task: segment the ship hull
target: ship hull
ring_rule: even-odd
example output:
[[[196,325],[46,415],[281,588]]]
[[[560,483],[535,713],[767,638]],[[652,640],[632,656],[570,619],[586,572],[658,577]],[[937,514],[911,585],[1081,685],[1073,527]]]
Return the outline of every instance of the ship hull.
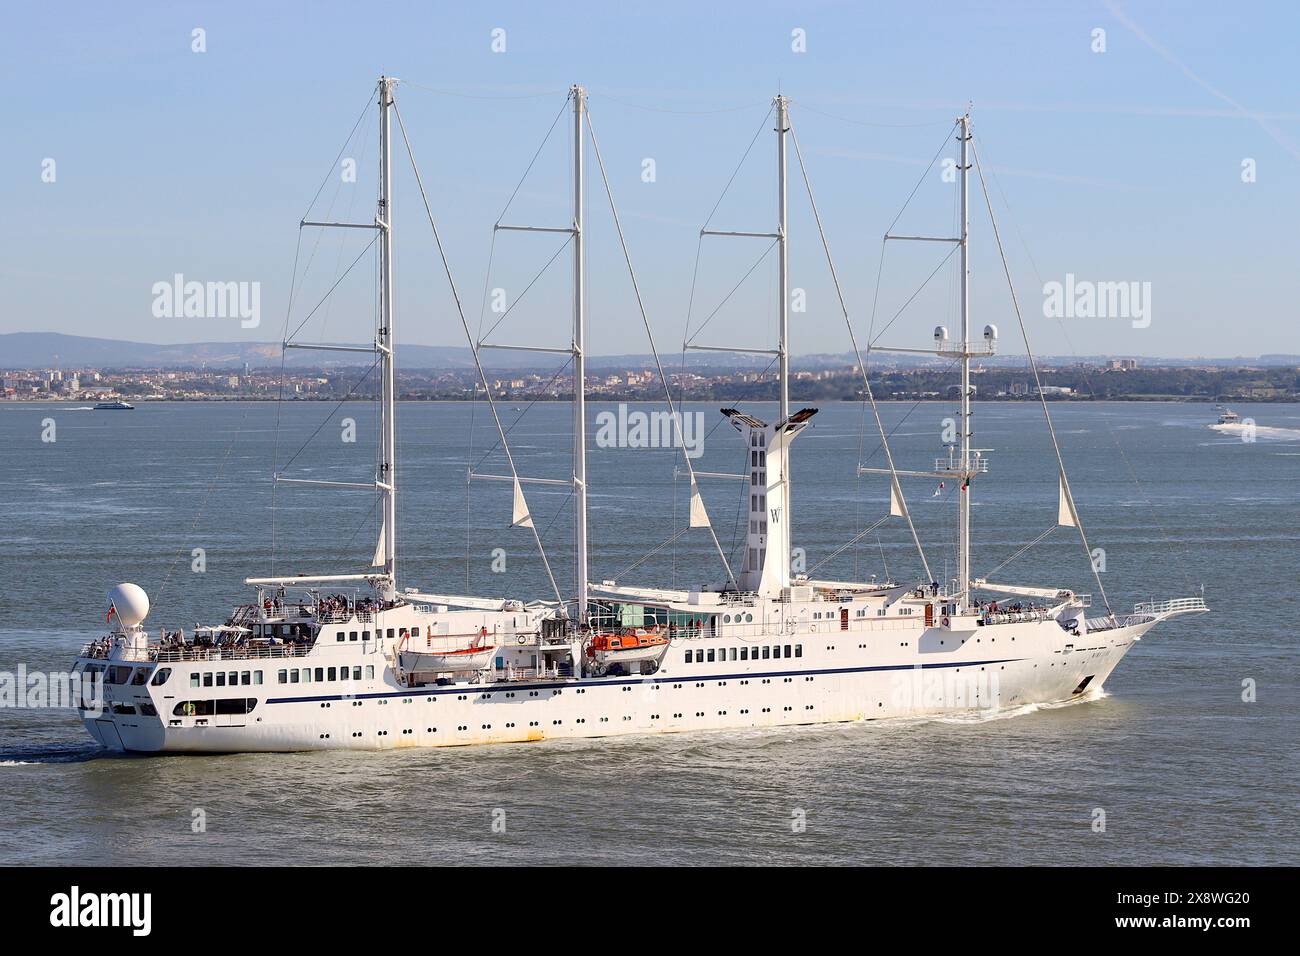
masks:
[[[377,750],[794,726],[893,718],[981,713],[1076,699],[1099,690],[1122,658],[1154,621],[1073,637],[1051,621],[978,628],[965,636],[941,627],[890,633],[900,645],[887,651],[851,632],[834,634],[835,643],[814,643],[815,635],[779,638],[808,645],[801,659],[684,666],[671,654],[660,671],[652,676],[571,680],[504,681],[404,688],[378,681],[341,694],[292,693],[298,689],[264,687],[265,698],[247,715],[175,719],[116,714],[112,706],[84,722],[94,738],[109,749],[136,752],[287,752],[342,749]],[[164,716],[162,688],[128,688],[154,695]]]

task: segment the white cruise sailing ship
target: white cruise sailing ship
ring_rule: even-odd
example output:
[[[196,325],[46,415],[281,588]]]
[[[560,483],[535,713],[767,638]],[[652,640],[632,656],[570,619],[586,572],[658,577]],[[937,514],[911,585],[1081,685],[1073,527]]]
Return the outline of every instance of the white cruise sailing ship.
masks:
[[[573,368],[573,467],[570,481],[523,477],[517,470],[471,332],[455,295],[510,474],[471,476],[513,484],[513,525],[537,534],[523,489],[533,482],[571,487],[574,504],[574,593],[562,595],[549,568],[554,600],[505,600],[398,588],[392,203],[395,116],[441,253],[442,245],[394,96],[395,79],[384,77],[378,83],[380,165],[378,210],[373,223],[302,222],[303,227],[369,228],[377,234],[380,296],[373,351],[380,370],[381,437],[375,481],[351,483],[274,477],[279,482],[371,490],[381,505],[381,527],[372,567],[357,573],[248,577],[253,596],[219,624],[151,640],[144,626],[150,603],[142,588],[124,583],[109,591],[111,632],[83,648],[75,668],[103,692],[83,698],[81,714],[90,734],[108,749],[140,752],[273,752],[439,746],[801,725],[964,712],[1070,700],[1098,690],[1133,644],[1165,617],[1207,610],[1201,597],[1137,605],[1132,614],[1090,613],[1091,597],[1062,587],[995,583],[970,577],[970,497],[973,481],[988,470],[988,457],[972,446],[970,360],[992,354],[998,332],[989,325],[980,344],[970,338],[968,188],[974,156],[968,115],[955,122],[960,149],[960,235],[932,239],[956,244],[960,255],[960,327],[956,340],[937,328],[933,349],[896,349],[945,357],[961,364],[960,439],[929,470],[898,470],[876,411],[888,468],[858,470],[888,478],[891,519],[905,522],[920,553],[926,578],[910,583],[828,580],[792,573],[790,449],[817,411],[792,408],[789,401],[787,147],[793,136],[786,97],[774,99],[779,219],[773,233],[711,233],[771,238],[779,254],[779,411],[771,423],[732,407],[722,411],[747,444],[747,471],[737,475],[698,474],[684,454],[692,494],[688,527],[708,531],[726,574],[717,586],[684,590],[588,579],[585,376],[584,123],[603,179],[604,169],[581,87],[572,87],[574,207],[571,227],[496,227],[569,233],[574,262]],[[957,575],[945,584],[932,580],[899,480],[936,477],[960,487]],[[748,526],[741,566],[733,572],[711,526],[696,479],[735,478],[750,484]],[[1084,535],[1057,447],[1060,478],[1058,522]],[[660,374],[675,428],[681,427],[661,365]],[[866,397],[876,409],[861,352],[857,353]],[[286,335],[285,348],[342,348],[294,343]]]

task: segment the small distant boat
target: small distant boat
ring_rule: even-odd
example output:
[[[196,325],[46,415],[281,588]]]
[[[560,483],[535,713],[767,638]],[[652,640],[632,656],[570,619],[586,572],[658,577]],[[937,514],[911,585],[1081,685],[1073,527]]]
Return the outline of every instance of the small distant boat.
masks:
[[[119,400],[110,402],[101,402],[94,405],[93,410],[134,410],[135,405]]]
[[[1241,423],[1241,419],[1239,414],[1225,407],[1222,411],[1217,422],[1218,425],[1237,425]]]

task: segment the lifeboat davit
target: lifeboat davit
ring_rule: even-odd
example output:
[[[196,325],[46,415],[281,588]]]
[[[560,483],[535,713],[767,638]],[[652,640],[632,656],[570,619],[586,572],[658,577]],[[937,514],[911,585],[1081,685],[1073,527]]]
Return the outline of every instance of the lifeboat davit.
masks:
[[[654,628],[627,627],[611,632],[596,633],[588,644],[587,655],[594,659],[602,673],[612,666],[650,661],[657,664],[668,648],[669,638],[664,631]]]
[[[485,628],[475,635],[429,635],[424,648],[416,649],[409,648],[409,639],[404,638],[398,655],[400,666],[408,673],[425,673],[470,672],[480,670],[488,665],[499,646],[489,639]]]

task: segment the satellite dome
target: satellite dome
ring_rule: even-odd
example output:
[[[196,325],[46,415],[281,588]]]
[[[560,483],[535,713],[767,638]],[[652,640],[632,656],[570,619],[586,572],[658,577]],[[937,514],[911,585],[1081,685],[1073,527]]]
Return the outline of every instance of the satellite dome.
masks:
[[[146,592],[137,585],[130,583],[122,583],[110,589],[107,595],[109,606],[115,610],[119,624],[128,628],[137,626],[144,620],[150,610],[150,603]]]

